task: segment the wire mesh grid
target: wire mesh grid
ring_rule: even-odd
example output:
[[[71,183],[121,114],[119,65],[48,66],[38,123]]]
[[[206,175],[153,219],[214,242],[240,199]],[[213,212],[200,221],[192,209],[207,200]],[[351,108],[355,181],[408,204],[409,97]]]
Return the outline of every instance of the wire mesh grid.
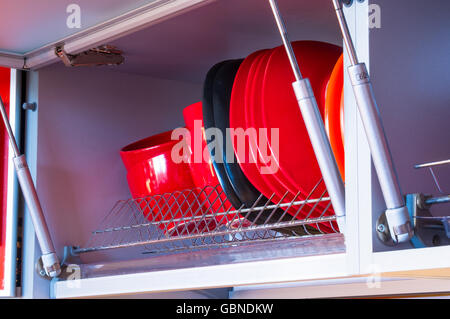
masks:
[[[225,247],[258,242],[258,243],[296,237],[313,236],[339,232],[329,198],[322,179],[320,180],[306,197],[300,190],[296,195],[288,191],[281,197],[274,194],[268,199],[262,195],[249,207],[242,206],[236,209],[230,204],[220,186],[199,188],[152,196],[118,201],[104,218],[97,230],[93,231],[85,248],[78,247],[73,250],[76,254],[130,247],[141,247],[144,253],[160,254],[191,250]]]

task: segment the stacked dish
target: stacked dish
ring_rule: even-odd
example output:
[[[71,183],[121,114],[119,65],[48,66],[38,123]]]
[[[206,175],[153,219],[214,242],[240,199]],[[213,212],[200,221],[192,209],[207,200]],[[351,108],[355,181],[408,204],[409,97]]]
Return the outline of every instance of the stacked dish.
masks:
[[[184,109],[185,126],[189,136],[185,146],[189,149],[188,160],[177,165],[166,163],[166,167],[177,176],[167,176],[165,185],[149,188],[158,177],[154,167],[150,165],[155,157],[168,161],[168,147],[174,147],[174,142],[163,141],[163,153],[155,153],[155,146],[144,142],[157,142],[161,138],[150,138],[127,147],[121,153],[128,170],[128,182],[134,198],[156,194],[160,191],[171,192],[187,188],[204,189],[197,196],[196,202],[206,202],[213,197],[219,201],[209,201],[210,205],[189,206],[190,216],[242,208],[250,208],[269,201],[286,203],[324,196],[326,189],[320,181],[322,177],[292,86],[295,80],[284,46],[254,52],[244,59],[223,61],[213,66],[206,75],[203,91],[203,100]],[[341,174],[344,176],[343,119],[343,69],[342,48],[331,44],[313,41],[297,41],[292,44],[304,77],[309,78],[318,103]],[[242,226],[244,221],[249,225],[281,222],[323,216],[333,215],[333,210],[327,210],[327,203],[308,204],[301,212],[295,207],[288,207],[286,211],[282,209],[268,209],[257,213],[216,217],[206,223],[207,228],[183,224],[170,224],[170,233],[182,226],[189,231],[193,228],[210,231],[219,225],[233,226],[232,220]],[[306,233],[331,232],[338,229],[336,224],[328,222],[311,226],[288,227],[277,230],[284,233],[302,235]],[[149,158],[138,157],[144,164],[130,163],[128,156],[130,151],[147,154]],[[156,220],[169,218],[151,206],[152,215],[159,216]],[[205,186],[212,186],[211,191],[204,192]],[[150,152],[141,151],[149,148],[154,151]],[[168,132],[162,136],[167,138]]]
[[[284,46],[272,49],[255,52],[242,61],[230,61],[222,63],[220,68],[225,74],[227,68],[237,69],[232,87],[228,84],[221,92],[227,91],[231,92],[229,102],[224,108],[229,111],[223,121],[227,122],[231,133],[231,141],[240,171],[233,165],[234,171],[230,173],[229,163],[225,163],[226,172],[217,171],[218,175],[228,175],[230,183],[237,196],[245,206],[250,207],[261,193],[275,203],[282,201],[288,203],[294,199],[303,200],[309,196],[313,198],[321,198],[326,188],[322,185],[315,187],[322,177],[292,87],[295,80]],[[327,100],[327,87],[338,60],[342,53],[341,47],[325,43],[312,41],[299,41],[292,44],[304,76],[310,79],[321,114],[328,119],[328,127],[332,128],[337,141],[336,131],[341,128],[335,126],[335,115],[336,105],[334,95],[338,94],[341,102],[342,89],[338,91],[339,83],[333,85],[334,89]],[[296,208],[288,209],[289,213],[299,219],[319,217],[326,208],[326,203],[320,203],[298,213]],[[334,228],[328,223],[318,226],[322,232],[332,232]],[[209,109],[216,109],[217,105],[209,106],[206,98],[203,105],[205,118]],[[276,220],[283,216],[283,210],[271,215]],[[223,187],[228,197],[236,197],[228,188]],[[205,97],[209,88],[208,76],[205,85]],[[332,81],[337,81],[339,77],[335,75]],[[210,72],[216,72],[217,64]],[[326,214],[334,214],[330,209]],[[325,116],[325,110],[331,115]]]

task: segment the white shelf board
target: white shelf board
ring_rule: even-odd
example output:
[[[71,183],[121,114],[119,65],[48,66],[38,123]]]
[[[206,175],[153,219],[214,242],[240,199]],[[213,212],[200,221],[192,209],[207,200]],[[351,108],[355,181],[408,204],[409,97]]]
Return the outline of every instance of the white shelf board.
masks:
[[[445,268],[450,267],[450,246],[442,246],[440,247],[435,247],[415,249],[411,249],[399,251],[394,251],[373,253],[371,263],[377,267],[380,271],[385,272],[417,270],[426,269]]]
[[[53,282],[53,298],[75,298],[101,296],[112,296],[158,292],[176,291],[214,288],[289,282],[321,278],[342,277],[348,276],[347,267],[347,254],[330,254],[330,255],[282,259],[234,264],[150,272],[85,279]]]

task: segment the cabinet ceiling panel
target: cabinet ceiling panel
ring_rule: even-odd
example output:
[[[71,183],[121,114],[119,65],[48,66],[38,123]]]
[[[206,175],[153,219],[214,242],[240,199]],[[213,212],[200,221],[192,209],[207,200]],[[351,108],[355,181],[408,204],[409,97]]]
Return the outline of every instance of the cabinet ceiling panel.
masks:
[[[156,0],[45,0],[0,0],[0,50],[13,53],[23,54],[41,47],[49,43],[55,42],[61,39],[74,34],[137,8],[155,1]],[[75,4],[79,6],[80,10],[80,18],[81,28],[69,28],[67,24],[68,19],[74,11],[67,10],[70,4]]]
[[[221,60],[237,58],[242,58],[256,50],[281,45],[281,38],[274,20],[268,0],[218,0],[207,5],[159,23],[114,41],[110,43],[124,51],[125,63],[116,69],[120,71],[143,74],[172,79],[200,82],[210,67]],[[330,0],[278,0],[279,7],[287,25],[291,40],[319,40],[341,45],[342,41],[334,10]]]
[[[109,44],[114,45],[124,52],[125,64],[112,68],[118,71],[193,82],[201,82],[208,69],[214,64],[222,60],[233,58],[242,58],[258,49],[274,47],[281,44],[281,39],[273,17],[268,0],[169,0],[35,0],[0,0],[0,51],[12,53],[25,54],[27,59],[27,67],[36,68],[58,61],[53,53],[53,45],[68,37],[79,39],[88,38],[84,45],[97,35],[92,45]],[[291,40],[318,40],[338,44],[342,42],[331,0],[278,0],[280,9],[286,21]],[[163,19],[154,24],[135,25],[135,30],[125,30],[118,27],[112,31],[104,32],[104,23],[135,9],[140,12],[143,7],[174,2],[179,2],[178,8],[187,8],[189,3],[204,3],[204,5],[179,15],[175,14],[168,19]],[[81,11],[81,29],[67,27],[67,19],[71,14],[66,11],[71,3],[77,4]],[[76,48],[67,45],[68,41],[64,41],[69,53],[78,53]],[[128,15],[122,20],[128,21]]]

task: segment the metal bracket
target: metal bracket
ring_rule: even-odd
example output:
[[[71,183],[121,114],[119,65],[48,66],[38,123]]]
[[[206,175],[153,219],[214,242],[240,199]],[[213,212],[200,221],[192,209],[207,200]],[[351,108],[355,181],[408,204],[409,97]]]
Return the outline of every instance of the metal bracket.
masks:
[[[78,247],[65,246],[60,268],[60,274],[56,277],[50,277],[45,270],[43,263],[42,258],[39,258],[36,264],[36,271],[39,276],[47,280],[67,280],[72,278],[76,272],[80,269],[79,265],[81,262],[78,254],[74,253],[74,250]]]
[[[428,196],[418,193],[416,194],[408,194],[406,197],[406,203],[412,224],[411,233],[415,235],[410,239],[414,247],[418,248],[431,247],[443,245],[450,245],[450,216],[436,217],[429,212],[432,205],[450,202],[450,195],[439,197]],[[376,225],[377,236],[383,243],[389,246],[394,246],[395,243],[391,236],[392,230],[388,225],[390,223],[385,212],[378,219]],[[394,230],[396,236],[401,229]],[[405,223],[404,232],[406,232],[408,227]]]
[[[401,242],[405,242],[404,238],[411,238],[413,234],[413,230],[409,221],[410,220],[403,215],[408,214],[406,207],[400,207],[402,208],[386,210],[377,220],[376,227],[376,233],[379,239],[386,245],[390,246],[394,246]],[[402,220],[405,223],[401,224]]]
[[[57,277],[48,275],[43,264],[42,257],[40,257],[37,262],[36,265],[36,271],[40,277],[45,279],[47,280],[51,280]],[[57,278],[58,277],[60,276],[65,272],[66,266],[61,264],[62,265],[59,266]]]
[[[25,110],[27,110],[36,111],[37,109],[37,104],[35,102],[31,103],[26,102],[22,104],[22,108]]]
[[[390,234],[393,235],[392,238],[394,245],[402,242],[407,242],[413,235],[413,229],[411,225],[409,214],[406,205],[401,207],[392,209],[387,209],[384,214],[385,215]]]
[[[105,45],[98,47],[73,55],[66,52],[62,46],[55,48],[55,53],[62,61],[67,67],[88,66],[115,65],[119,65],[124,62],[124,58],[121,51],[114,47]]]

